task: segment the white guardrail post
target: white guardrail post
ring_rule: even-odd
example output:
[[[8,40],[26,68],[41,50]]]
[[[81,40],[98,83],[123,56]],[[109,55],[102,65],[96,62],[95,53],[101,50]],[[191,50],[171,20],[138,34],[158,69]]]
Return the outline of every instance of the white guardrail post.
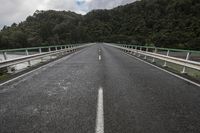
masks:
[[[155,62],[155,58],[153,57],[151,62],[154,63]],[[154,52],[155,54],[155,49]]]
[[[8,60],[7,53],[5,50],[3,53],[3,56],[5,61]],[[10,73],[12,73],[12,69],[9,65],[7,68],[7,72]]]
[[[139,51],[141,51],[142,51],[142,47],[140,45],[139,47]],[[141,55],[140,52],[139,52],[138,57],[142,56]]]
[[[147,57],[147,56],[145,54],[144,58],[146,61]],[[148,46],[146,49],[146,54],[148,52]]]
[[[39,49],[39,53],[42,53],[42,49],[40,47]]]
[[[7,53],[5,52],[3,52],[4,60],[7,60]]]
[[[187,52],[186,61],[188,61],[190,56],[190,52]],[[186,68],[187,67],[183,66],[183,69],[181,73],[184,73],[182,74],[186,73]]]
[[[137,46],[135,46],[134,55],[138,54],[137,53]]]
[[[29,59],[28,63],[28,67],[32,66],[31,65],[31,61]],[[26,51],[26,56],[30,55],[29,54],[28,49],[24,50]]]
[[[163,67],[167,67],[167,61],[164,61]],[[166,56],[168,57],[169,56],[170,50],[167,50],[167,52]]]
[[[135,53],[133,51],[134,47],[132,45],[131,48],[131,54]]]

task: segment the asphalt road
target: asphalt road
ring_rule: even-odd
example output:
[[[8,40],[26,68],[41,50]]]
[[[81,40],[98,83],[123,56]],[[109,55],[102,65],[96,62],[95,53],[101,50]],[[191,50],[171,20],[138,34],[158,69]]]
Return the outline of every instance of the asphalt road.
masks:
[[[10,83],[0,87],[0,133],[98,133],[175,133],[200,133],[200,88],[149,65],[125,54],[119,50],[102,44],[98,44],[81,50],[74,54],[70,55],[50,64],[43,68]]]

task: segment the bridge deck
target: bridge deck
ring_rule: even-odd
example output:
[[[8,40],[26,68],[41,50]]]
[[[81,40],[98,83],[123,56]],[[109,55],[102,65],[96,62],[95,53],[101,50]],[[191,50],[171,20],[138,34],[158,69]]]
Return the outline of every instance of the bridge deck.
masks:
[[[91,133],[98,132],[97,129],[100,128],[99,133],[172,133],[195,133],[200,132],[200,88],[185,81],[171,75],[154,67],[129,56],[117,49],[104,45],[97,44],[87,48],[50,64],[45,67],[5,85],[0,86],[0,132],[10,132],[21,133],[25,132],[29,133],[33,132],[52,133]]]

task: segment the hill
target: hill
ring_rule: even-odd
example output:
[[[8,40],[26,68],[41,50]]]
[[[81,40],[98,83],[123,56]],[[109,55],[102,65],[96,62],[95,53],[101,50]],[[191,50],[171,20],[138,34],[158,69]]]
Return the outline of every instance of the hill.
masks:
[[[194,0],[141,0],[127,5],[118,7],[110,10],[94,10],[83,16],[73,12],[59,11],[36,11],[33,16],[29,16],[26,20],[18,25],[14,23],[11,27],[4,27],[0,33],[0,49],[6,48],[27,47],[45,45],[51,45],[67,43],[97,42],[95,41],[104,42],[125,43],[143,45],[151,45],[161,47],[179,48],[200,50],[200,1]]]

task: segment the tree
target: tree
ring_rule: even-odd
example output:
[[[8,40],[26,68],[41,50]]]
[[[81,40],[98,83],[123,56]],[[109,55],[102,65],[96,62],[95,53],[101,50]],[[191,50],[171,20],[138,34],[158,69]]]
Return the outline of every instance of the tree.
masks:
[[[139,44],[139,45],[154,44],[159,47],[183,48],[199,50],[200,24],[200,0],[141,0],[122,6],[120,6],[110,10],[94,10],[85,15],[76,14],[76,13],[68,11],[55,11],[51,10],[47,11],[41,11],[37,10],[32,16],[27,17],[26,21],[16,24],[14,23],[11,27],[5,26],[0,33],[1,44],[0,48],[6,48],[25,47],[56,44],[103,41],[120,43]]]
[[[10,36],[10,41],[9,41],[13,48],[14,47],[27,47],[27,35],[21,31],[17,31],[13,32]]]

